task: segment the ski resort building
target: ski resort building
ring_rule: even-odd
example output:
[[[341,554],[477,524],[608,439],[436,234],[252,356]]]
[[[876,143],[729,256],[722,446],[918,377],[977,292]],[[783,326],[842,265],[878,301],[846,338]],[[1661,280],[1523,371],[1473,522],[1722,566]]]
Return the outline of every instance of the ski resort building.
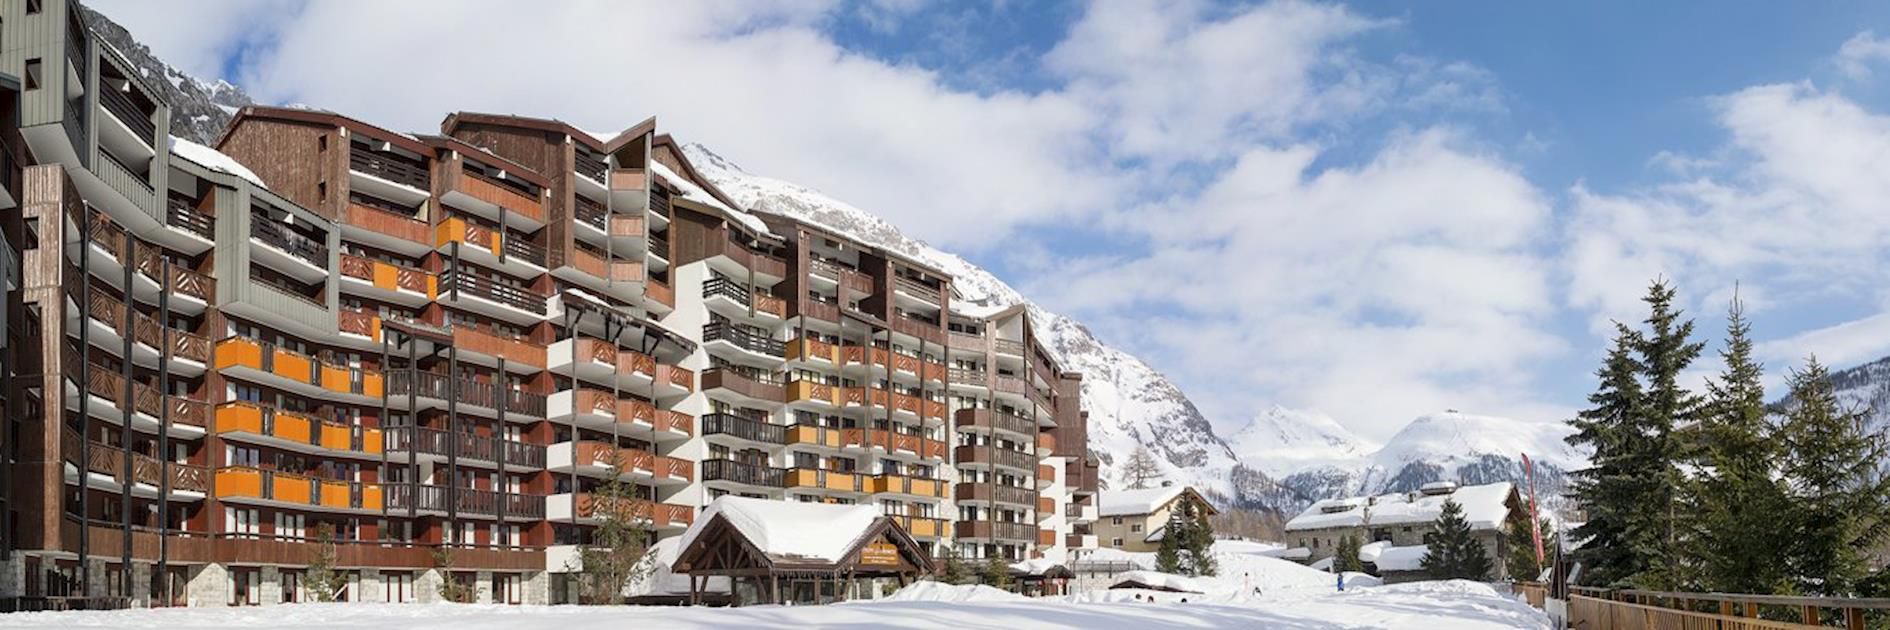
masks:
[[[269,604],[304,601],[313,541],[332,535],[348,601],[432,602],[448,579],[469,585],[483,603],[572,602],[578,547],[591,541],[601,511],[595,493],[614,475],[633,486],[641,524],[663,539],[681,536],[719,496],[870,507],[922,554],[1056,560],[1095,546],[1097,468],[1077,400],[1082,378],[1056,364],[1024,310],[958,302],[949,276],[921,261],[812,224],[742,206],[700,175],[653,119],[606,136],[550,119],[456,112],[431,133],[403,133],[328,111],[263,107],[242,109],[211,149],[169,136],[170,106],[121,56],[89,32],[68,0],[4,3],[0,52],[0,270],[8,289],[0,317],[6,464],[0,467],[0,607]]]
[[[1210,515],[1219,512],[1190,486],[1165,485],[1154,488],[1103,491],[1099,496],[1099,518],[1093,527],[1103,547],[1131,552],[1151,552],[1158,551],[1170,518],[1183,502],[1193,503],[1198,513]]]
[[[1508,482],[1460,487],[1452,482],[1431,482],[1415,492],[1319,500],[1284,525],[1286,543],[1292,546],[1284,556],[1316,565],[1335,556],[1341,537],[1352,536],[1363,546],[1385,542],[1368,555],[1379,553],[1380,548],[1398,561],[1391,572],[1410,572],[1410,553],[1423,554],[1421,549],[1413,552],[1409,549],[1425,546],[1446,500],[1460,504],[1474,537],[1484,544],[1495,571],[1491,579],[1502,579],[1508,550],[1506,536],[1510,522],[1528,522],[1527,508],[1514,486]]]

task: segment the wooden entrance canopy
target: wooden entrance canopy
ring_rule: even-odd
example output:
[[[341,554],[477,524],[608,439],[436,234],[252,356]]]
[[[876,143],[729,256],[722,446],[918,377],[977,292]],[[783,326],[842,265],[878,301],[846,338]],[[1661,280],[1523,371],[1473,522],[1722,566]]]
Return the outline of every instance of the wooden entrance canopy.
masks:
[[[894,578],[904,585],[935,570],[929,554],[891,518],[881,515],[868,520],[857,517],[872,507],[796,503],[789,509],[803,512],[785,523],[776,523],[771,532],[749,531],[768,525],[758,521],[772,517],[788,520],[779,513],[784,501],[767,501],[767,510],[740,512],[740,502],[705,511],[706,518],[684,535],[684,546],[671,566],[672,572],[689,576],[692,603],[699,601],[708,577],[728,576],[738,604],[744,600],[734,583],[748,581],[758,603],[808,603],[808,598],[794,596],[783,590],[784,581],[792,592],[811,591],[813,602],[820,602],[824,591],[832,591],[834,600],[846,600],[848,588],[861,579]],[[834,547],[831,554],[813,555],[784,552],[779,541],[769,543],[768,534],[781,532],[850,542]],[[851,518],[820,519],[818,511],[835,510],[837,515]],[[724,497],[716,503],[758,500]],[[854,532],[835,532],[833,527],[852,527]],[[815,522],[812,528],[799,526],[802,521]],[[793,589],[796,584],[805,587],[811,583],[812,589]]]

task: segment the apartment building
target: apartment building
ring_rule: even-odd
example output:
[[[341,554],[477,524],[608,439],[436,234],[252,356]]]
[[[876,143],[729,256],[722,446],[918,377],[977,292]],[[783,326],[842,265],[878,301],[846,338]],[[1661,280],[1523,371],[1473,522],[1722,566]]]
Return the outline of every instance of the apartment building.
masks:
[[[790,218],[746,210],[702,177],[651,119],[604,139],[554,120],[457,112],[434,135],[396,132],[334,112],[258,106],[241,110],[212,149],[169,137],[169,107],[120,56],[87,32],[67,0],[7,3],[0,15],[0,119],[19,122],[0,130],[0,276],[9,286],[0,319],[0,374],[6,374],[0,600],[8,605],[256,605],[307,601],[311,541],[332,534],[349,601],[432,602],[446,579],[468,584],[487,603],[573,602],[577,552],[598,524],[595,491],[614,474],[635,488],[645,525],[661,538],[682,533],[707,503],[723,495],[877,506],[932,554],[1058,559],[1094,545],[1096,461],[1087,455],[1077,376],[1054,365],[1022,311],[956,303],[948,273]]]

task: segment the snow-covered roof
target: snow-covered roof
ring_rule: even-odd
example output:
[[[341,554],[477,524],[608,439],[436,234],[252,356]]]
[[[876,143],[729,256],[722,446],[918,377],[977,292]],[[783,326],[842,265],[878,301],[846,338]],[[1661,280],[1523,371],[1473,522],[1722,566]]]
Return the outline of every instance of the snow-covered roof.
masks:
[[[984,320],[1013,309],[1015,305],[996,304],[988,306],[965,301],[953,300],[950,305],[951,313],[975,319]]]
[[[734,527],[762,553],[776,559],[813,560],[838,563],[881,517],[878,508],[868,505],[844,505],[723,496],[710,503],[681,538],[678,549],[687,549],[706,526],[720,516]]]
[[[1056,568],[1062,567],[1062,564],[1043,558],[1037,558],[1010,564],[1011,570],[1034,576],[1042,575]]]
[[[257,186],[266,188],[266,185],[258,175],[229,156],[207,146],[182,138],[170,136],[170,153],[211,170],[238,176],[253,183]]]
[[[1461,487],[1447,494],[1399,493],[1367,498],[1351,497],[1318,501],[1286,523],[1285,530],[1292,531],[1345,527],[1428,523],[1436,520],[1446,499],[1454,500],[1462,506],[1467,520],[1473,529],[1496,529],[1507,519],[1509,512],[1508,502],[1513,486],[1508,481],[1491,484]]]
[[[649,573],[627,585],[626,594],[633,596],[672,595],[685,595],[690,593],[689,575],[672,573],[670,566],[678,557],[682,549],[681,538],[673,536],[658,541],[652,545],[645,557],[655,565]],[[704,588],[707,592],[722,593],[731,592],[730,578],[723,576],[708,576]]]
[[[1126,490],[1104,490],[1099,493],[1098,501],[1100,517],[1150,514],[1188,490],[1188,486],[1173,485],[1164,487]]]
[[[1262,555],[1288,560],[1303,560],[1311,557],[1311,549],[1304,547],[1291,547],[1263,553]]]
[[[1195,579],[1177,575],[1153,571],[1138,570],[1119,574],[1110,588],[1146,588],[1171,591],[1198,593],[1206,592],[1204,586]]]
[[[1378,541],[1361,546],[1358,552],[1358,556],[1361,562],[1375,562],[1382,552],[1386,549],[1392,547],[1390,541]]]
[[[1398,547],[1388,547],[1381,550],[1373,561],[1379,571],[1416,571],[1422,568],[1421,563],[1422,559],[1428,552],[1427,546],[1422,545]]]
[[[730,207],[712,195],[705,189],[686,178],[679,175],[659,161],[652,161],[649,165],[652,171],[666,182],[678,189],[684,199],[713,208],[726,214],[730,219],[738,222],[748,229],[759,234],[774,236],[765,223],[750,213]]]
[[[1310,568],[1323,571],[1330,571],[1333,567],[1335,563],[1335,557],[1326,557],[1314,562],[1310,566]]]

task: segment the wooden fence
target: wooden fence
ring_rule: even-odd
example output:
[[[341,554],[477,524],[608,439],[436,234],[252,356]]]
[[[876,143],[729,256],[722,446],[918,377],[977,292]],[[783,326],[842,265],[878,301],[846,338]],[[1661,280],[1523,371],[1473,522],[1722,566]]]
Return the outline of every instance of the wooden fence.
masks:
[[[1570,587],[1567,610],[1569,627],[1578,630],[1806,630],[1830,628],[1853,630],[1890,627],[1890,598],[1841,598],[1616,590]],[[1541,606],[1538,593],[1544,593],[1542,584],[1518,583],[1512,589],[1534,605]]]

